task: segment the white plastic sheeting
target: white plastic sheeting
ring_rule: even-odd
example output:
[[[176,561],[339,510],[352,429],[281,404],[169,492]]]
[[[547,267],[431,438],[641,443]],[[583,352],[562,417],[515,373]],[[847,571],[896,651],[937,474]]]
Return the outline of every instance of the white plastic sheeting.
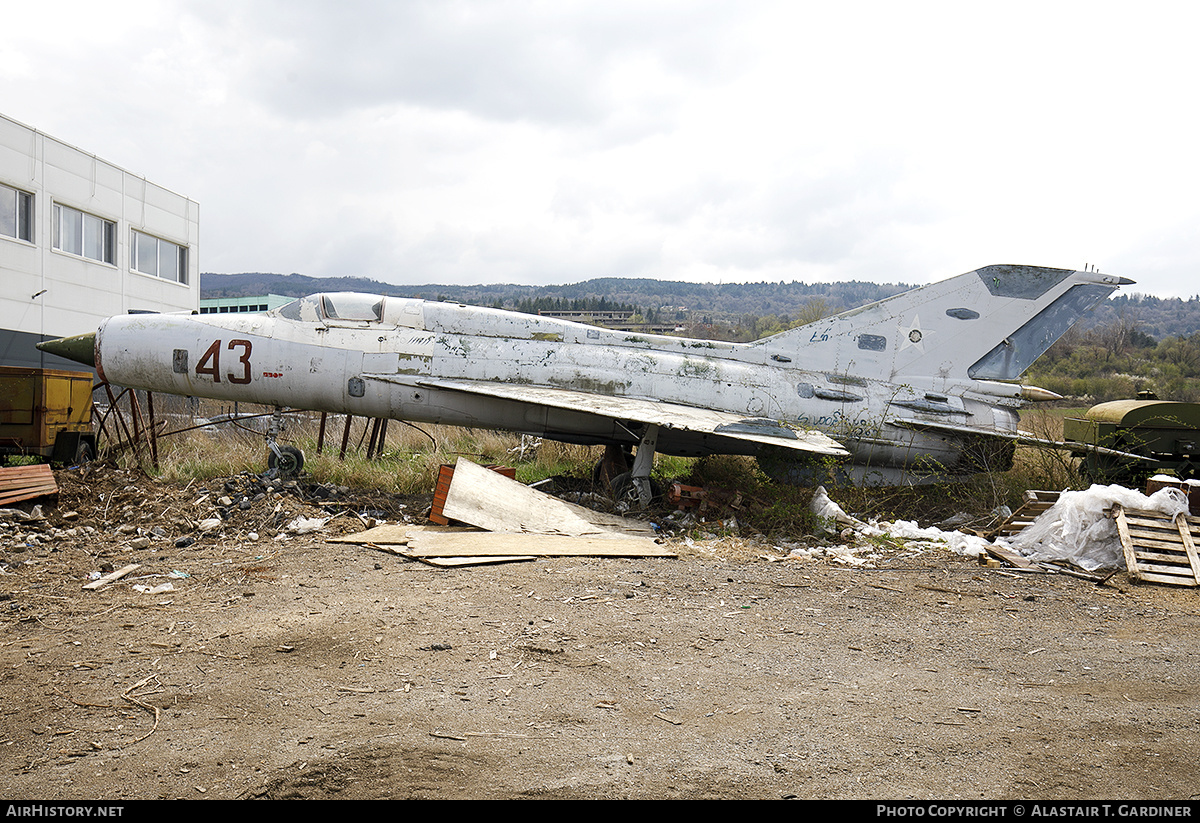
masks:
[[[1180,489],[1170,487],[1164,488],[1149,496],[1118,485],[1104,486],[1094,485],[1085,491],[1063,491],[1058,501],[1031,524],[1009,540],[1009,545],[1035,561],[1065,561],[1089,571],[1124,567],[1124,557],[1115,522],[1103,513],[1115,503],[1127,509],[1159,512],[1171,518],[1188,510],[1188,499]]]
[[[830,499],[824,487],[818,487],[811,503],[811,510],[825,525],[827,531],[847,538],[852,533],[861,537],[887,537],[910,542],[913,549],[948,548],[959,554],[975,557],[985,553],[988,540],[958,531],[944,531],[935,527],[922,528],[912,521],[881,522],[875,521],[867,523],[846,513],[838,504]],[[858,555],[871,547],[842,545],[833,547],[791,548],[789,555],[806,559],[819,556],[828,557],[839,563],[857,566],[871,566],[869,559]]]
[[[1009,541],[997,540],[997,545],[1013,549],[1037,561],[1063,561],[1087,570],[1123,568],[1124,558],[1115,522],[1104,514],[1116,503],[1127,509],[1159,512],[1169,517],[1188,511],[1188,500],[1183,492],[1175,488],[1164,488],[1149,496],[1121,486],[1096,486],[1084,491],[1064,491],[1056,504]],[[831,533],[851,531],[863,537],[882,536],[911,541],[917,546],[941,544],[959,554],[976,557],[985,553],[990,543],[985,539],[958,531],[945,531],[932,527],[921,528],[914,522],[866,523],[849,515],[830,499],[824,488],[819,487],[813,497],[812,511],[827,524]],[[791,554],[806,555],[794,549]]]

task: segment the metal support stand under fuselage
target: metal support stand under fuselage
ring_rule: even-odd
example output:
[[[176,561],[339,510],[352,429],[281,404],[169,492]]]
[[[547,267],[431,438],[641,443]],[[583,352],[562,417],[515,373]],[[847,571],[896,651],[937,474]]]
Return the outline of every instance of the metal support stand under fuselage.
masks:
[[[648,424],[639,443],[630,472],[630,479],[637,491],[638,497],[643,508],[649,506],[652,498],[652,492],[650,478],[656,446],[659,427],[655,424]]]
[[[282,461],[283,455],[276,441],[281,430],[282,426],[282,407],[276,406],[270,419],[266,435],[266,442],[268,451],[274,455],[277,461]]]

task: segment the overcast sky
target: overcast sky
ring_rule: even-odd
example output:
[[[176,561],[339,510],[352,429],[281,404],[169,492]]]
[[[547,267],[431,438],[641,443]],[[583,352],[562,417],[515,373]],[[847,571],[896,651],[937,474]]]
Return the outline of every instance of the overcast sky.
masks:
[[[564,283],[605,276],[714,281],[826,281],[931,282],[988,264],[1016,263],[1101,270],[1138,280],[1132,291],[1186,297],[1200,293],[1200,134],[1197,98],[1200,4],[1179,2],[723,2],[621,2],[403,2],[399,0],[57,1],[8,7],[0,56],[0,112],[200,202],[202,271],[364,276],[394,283]]]

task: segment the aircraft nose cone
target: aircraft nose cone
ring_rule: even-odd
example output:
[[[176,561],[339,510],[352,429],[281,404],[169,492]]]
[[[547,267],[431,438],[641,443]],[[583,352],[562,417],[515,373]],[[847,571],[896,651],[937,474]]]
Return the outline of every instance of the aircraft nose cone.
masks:
[[[38,349],[60,357],[84,364],[90,367],[95,368],[95,332],[40,342],[36,344]]]

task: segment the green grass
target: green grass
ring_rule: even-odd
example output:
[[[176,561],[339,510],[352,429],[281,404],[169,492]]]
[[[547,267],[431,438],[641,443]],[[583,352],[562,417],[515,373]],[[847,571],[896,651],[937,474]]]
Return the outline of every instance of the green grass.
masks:
[[[403,495],[432,494],[440,465],[453,463],[461,456],[479,463],[513,466],[518,480],[526,484],[552,477],[574,478],[584,485],[591,482],[593,468],[604,452],[602,448],[577,446],[485,430],[435,426],[415,427],[390,420],[384,453],[369,460],[364,456],[369,438],[368,422],[358,418],[352,425],[344,459],[339,456],[344,429],[328,427],[322,454],[317,454],[317,417],[291,416],[279,442],[300,447],[305,455],[304,473],[316,482]],[[916,487],[871,488],[829,487],[830,495],[846,510],[864,519],[915,520],[927,525],[963,511],[981,518],[999,505],[1018,506],[1026,489],[1060,489],[1085,487],[1073,458],[1060,451],[1020,447],[1012,470],[979,475],[967,481]],[[733,516],[745,527],[774,537],[814,533],[817,525],[810,509],[813,489],[772,483],[749,456],[715,456],[696,459],[657,455],[653,474],[664,489],[673,482],[727,492],[709,514],[714,520]],[[150,470],[147,449],[141,451],[143,469],[164,480],[176,483],[230,476],[243,471],[263,472],[268,464],[264,435],[227,426],[217,433],[194,431],[159,439],[159,470]],[[1024,428],[1045,439],[1061,438],[1061,420],[1075,409],[1040,409],[1022,421]],[[136,465],[133,455],[127,451],[120,457],[122,465]],[[727,505],[736,492],[742,496],[735,509]]]

